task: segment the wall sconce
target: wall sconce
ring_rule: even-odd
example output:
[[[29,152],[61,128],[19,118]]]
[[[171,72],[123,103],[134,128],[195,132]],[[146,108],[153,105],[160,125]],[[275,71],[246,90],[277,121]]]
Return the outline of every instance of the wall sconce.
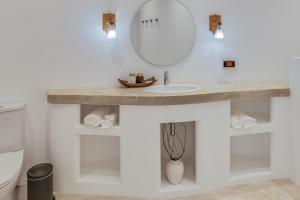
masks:
[[[221,28],[222,24],[222,19],[221,15],[210,15],[210,31],[215,35],[213,36],[217,39],[222,39],[224,38],[224,34]]]
[[[115,39],[117,37],[116,26],[116,15],[112,13],[105,13],[107,14],[103,14],[103,29],[107,34],[108,39]]]

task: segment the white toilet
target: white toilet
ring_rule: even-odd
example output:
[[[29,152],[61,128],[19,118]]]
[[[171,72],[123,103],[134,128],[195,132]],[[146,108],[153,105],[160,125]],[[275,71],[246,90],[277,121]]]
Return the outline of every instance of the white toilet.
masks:
[[[20,174],[22,170],[24,153],[24,133],[25,129],[24,124],[24,103],[11,103],[1,104],[0,102],[0,200],[13,200],[15,195],[15,188],[17,184]]]

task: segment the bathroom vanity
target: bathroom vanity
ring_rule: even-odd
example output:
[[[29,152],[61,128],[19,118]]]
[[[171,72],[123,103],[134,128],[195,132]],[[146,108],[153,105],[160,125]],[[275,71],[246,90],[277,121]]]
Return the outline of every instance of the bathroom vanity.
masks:
[[[120,196],[145,197],[172,196],[186,196],[198,193],[214,190],[221,187],[246,183],[254,181],[287,178],[291,178],[290,104],[290,90],[287,84],[279,82],[250,82],[246,83],[236,83],[201,86],[201,90],[189,93],[167,94],[153,94],[144,92],[143,89],[99,88],[54,89],[48,91],[49,113],[49,146],[51,161],[55,167],[55,192],[71,194],[94,194]],[[170,123],[185,123],[187,130],[187,148],[183,158],[185,168],[184,181],[178,185],[172,185],[167,182],[164,171],[167,158],[161,143],[161,124]],[[84,127],[83,122],[84,116],[93,109],[110,107],[119,113],[119,119],[117,124],[109,129]],[[258,122],[258,126],[248,129],[234,129],[230,127],[230,123],[233,107],[256,118]]]

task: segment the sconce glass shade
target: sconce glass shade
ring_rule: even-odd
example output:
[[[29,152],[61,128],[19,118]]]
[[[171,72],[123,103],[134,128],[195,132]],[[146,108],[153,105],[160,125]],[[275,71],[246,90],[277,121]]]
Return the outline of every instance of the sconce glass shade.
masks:
[[[108,39],[116,39],[117,38],[117,34],[116,29],[114,25],[111,25],[107,34]]]
[[[117,32],[114,30],[110,30],[108,33],[108,39],[116,39],[117,37]]]
[[[221,25],[218,25],[218,27],[214,35],[215,38],[218,39],[223,39],[225,37],[223,32],[221,28]]]

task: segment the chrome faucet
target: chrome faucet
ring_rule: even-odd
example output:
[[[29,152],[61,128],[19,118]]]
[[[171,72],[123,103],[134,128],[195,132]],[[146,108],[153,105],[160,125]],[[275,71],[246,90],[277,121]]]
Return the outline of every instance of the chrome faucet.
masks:
[[[169,79],[169,75],[168,71],[165,71],[164,74],[164,85],[168,85],[170,81]]]

